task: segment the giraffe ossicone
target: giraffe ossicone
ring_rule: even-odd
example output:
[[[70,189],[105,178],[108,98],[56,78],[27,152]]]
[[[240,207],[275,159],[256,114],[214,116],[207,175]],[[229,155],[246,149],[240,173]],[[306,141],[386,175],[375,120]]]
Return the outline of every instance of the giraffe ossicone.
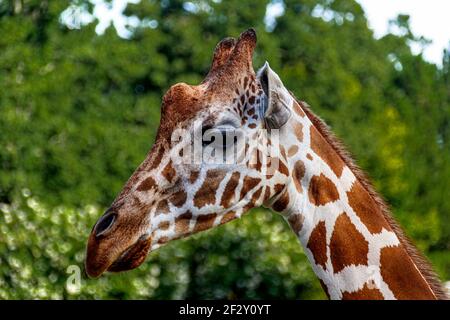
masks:
[[[305,103],[297,100],[267,63],[255,74],[252,65],[252,57],[256,42],[256,31],[249,29],[241,34],[238,39],[226,38],[216,46],[210,70],[204,81],[198,85],[178,84],[171,87],[163,98],[160,124],[155,142],[147,157],[130,178],[111,206],[95,225],[90,235],[87,246],[86,272],[96,278],[106,271],[122,271],[135,268],[143,263],[148,253],[166,243],[225,223],[240,217],[253,207],[266,206],[283,215],[300,240],[316,274],[331,299],[428,299],[445,298],[444,292],[426,262],[417,256],[417,251],[405,238],[379,197],[321,120],[314,115]]]

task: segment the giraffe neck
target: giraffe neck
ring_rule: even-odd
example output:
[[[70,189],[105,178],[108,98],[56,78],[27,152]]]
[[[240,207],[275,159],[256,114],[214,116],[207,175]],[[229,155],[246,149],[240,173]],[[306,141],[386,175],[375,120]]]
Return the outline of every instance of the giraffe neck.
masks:
[[[436,299],[436,295],[417,263],[411,256],[391,219],[384,214],[385,210],[381,200],[374,196],[364,179],[356,171],[356,166],[343,160],[345,158],[323,133],[323,123],[311,113],[307,107],[294,101],[295,116],[286,129],[296,137],[286,141],[296,141],[291,145],[281,147],[291,172],[291,180],[272,205],[275,210],[281,211],[298,237],[315,272],[328,296],[332,299]]]

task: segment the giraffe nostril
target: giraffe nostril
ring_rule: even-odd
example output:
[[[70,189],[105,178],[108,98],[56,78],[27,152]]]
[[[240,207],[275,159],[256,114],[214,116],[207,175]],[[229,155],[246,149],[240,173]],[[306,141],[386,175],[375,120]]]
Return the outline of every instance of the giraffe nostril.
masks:
[[[103,235],[109,231],[113,225],[116,219],[117,214],[113,211],[109,211],[100,218],[95,226],[94,231],[95,236],[98,237]]]

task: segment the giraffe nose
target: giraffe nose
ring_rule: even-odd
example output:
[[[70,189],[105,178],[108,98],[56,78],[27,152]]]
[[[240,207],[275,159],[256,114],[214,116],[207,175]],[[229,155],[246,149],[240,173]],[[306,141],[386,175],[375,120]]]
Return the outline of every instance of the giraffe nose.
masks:
[[[94,228],[94,233],[96,237],[99,237],[106,234],[111,229],[114,224],[116,220],[117,214],[115,211],[109,210],[107,211],[106,211],[104,215],[99,219]]]

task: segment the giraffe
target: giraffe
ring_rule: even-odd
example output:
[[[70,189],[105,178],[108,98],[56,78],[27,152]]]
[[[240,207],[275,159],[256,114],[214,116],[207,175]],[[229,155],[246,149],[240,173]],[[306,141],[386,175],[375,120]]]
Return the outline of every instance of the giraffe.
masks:
[[[405,236],[390,214],[387,206],[324,122],[314,114],[306,103],[297,99],[286,87],[267,62],[257,73],[253,70],[252,57],[256,42],[256,31],[250,28],[237,38],[226,38],[217,44],[209,73],[199,85],[177,84],[171,87],[163,97],[160,123],[154,143],[146,158],[132,175],[110,207],[99,219],[93,228],[88,240],[85,266],[88,276],[97,277],[106,271],[115,272],[133,269],[143,263],[148,253],[173,240],[221,225],[240,217],[254,207],[265,206],[282,215],[298,238],[323,288],[330,299],[445,299],[446,295],[429,264]],[[233,153],[220,152],[231,147]]]

